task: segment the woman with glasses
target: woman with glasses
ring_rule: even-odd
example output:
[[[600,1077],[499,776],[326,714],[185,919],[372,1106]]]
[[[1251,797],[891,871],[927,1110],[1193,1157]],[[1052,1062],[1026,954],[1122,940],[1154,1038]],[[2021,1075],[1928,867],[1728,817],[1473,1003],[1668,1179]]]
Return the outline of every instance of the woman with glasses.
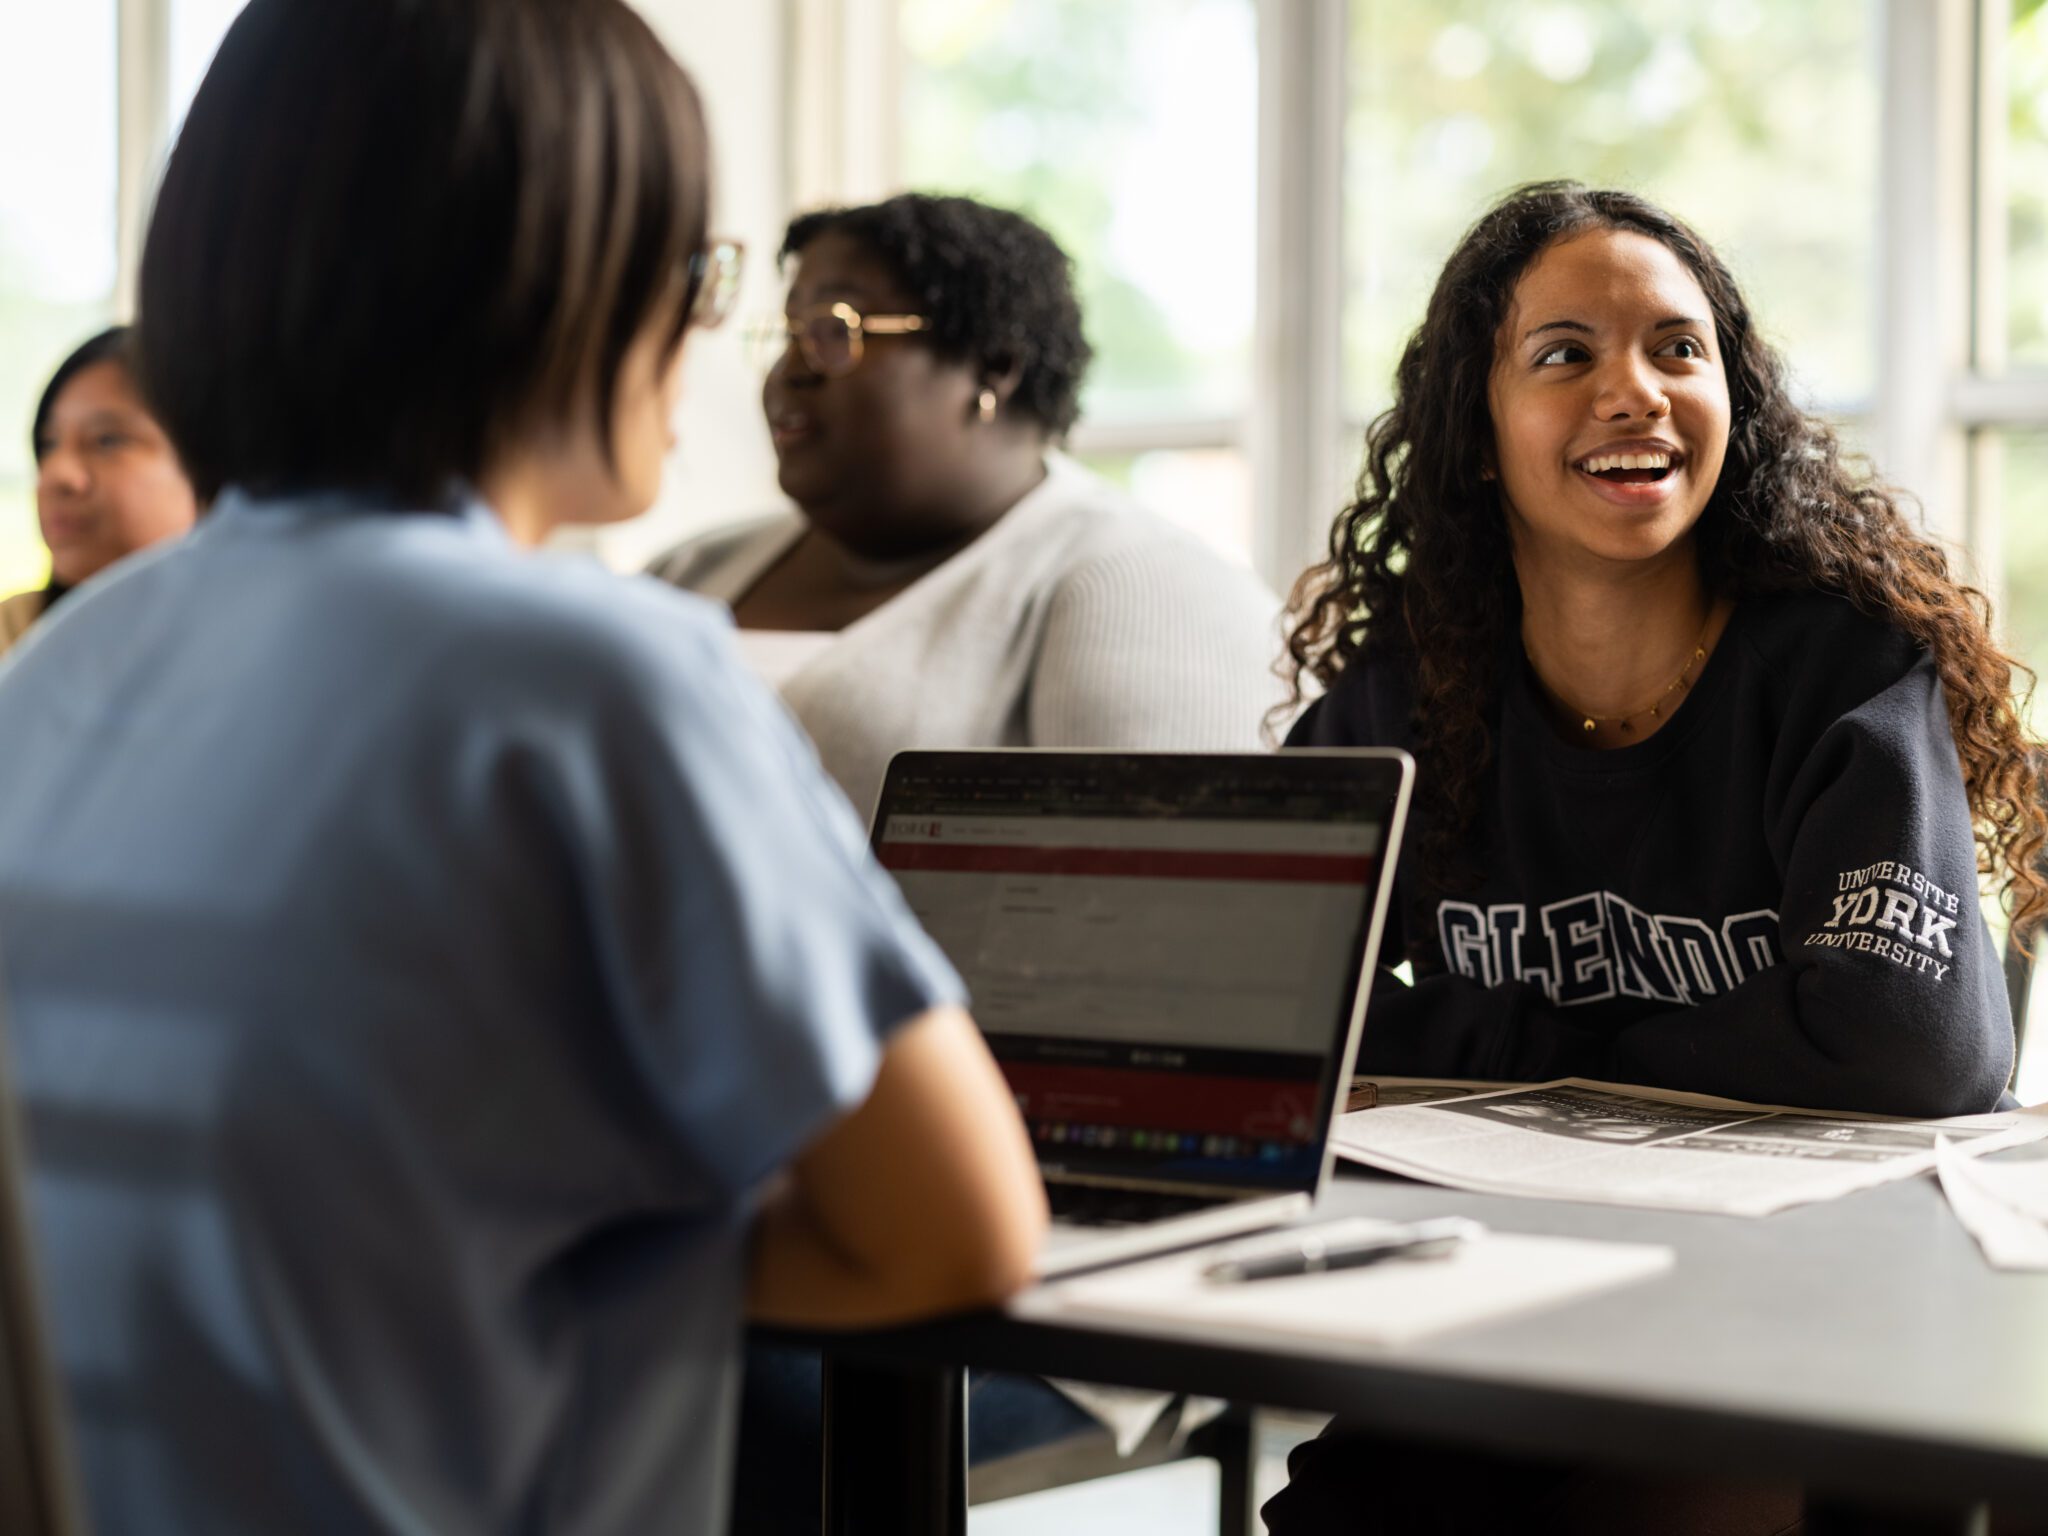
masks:
[[[908,194],[874,205],[806,214],[789,225],[781,253],[791,270],[785,318],[767,328],[771,366],[762,395],[782,487],[796,509],[691,542],[655,563],[658,575],[732,605],[744,650],[781,691],[856,807],[872,806],[889,756],[903,747],[1069,746],[1184,749],[1258,747],[1263,714],[1280,695],[1272,667],[1277,600],[1259,583],[1054,450],[1074,422],[1089,352],[1064,252],[1026,217],[964,198]]]
[[[633,517],[656,495],[687,331],[715,317],[725,260],[706,242],[709,152],[695,89],[624,0],[252,0],[230,28],[193,102],[158,192],[140,273],[139,374],[211,513],[194,535],[105,579],[0,673],[0,910],[11,1043],[31,1141],[44,1289],[96,1532],[714,1532],[722,1526],[741,1315],[802,1325],[874,1324],[995,1301],[1025,1278],[1043,1220],[1043,1193],[1020,1122],[946,966],[868,856],[860,827],[782,710],[735,655],[723,610],[660,586],[526,551],[558,524]]]
[[[138,395],[130,358],[131,334],[127,327],[113,327],[81,343],[56,369],[37,404],[32,429],[39,530],[50,553],[50,577],[44,586],[0,601],[0,652],[8,649],[75,587],[127,555],[190,529],[196,513],[193,491],[162,428]]]
[[[771,365],[762,396],[783,489],[797,509],[689,543],[656,563],[658,575],[733,606],[742,651],[776,684],[856,807],[873,806],[890,756],[903,747],[1049,746],[1255,750],[1280,689],[1272,669],[1277,601],[1260,583],[1053,450],[1074,422],[1089,352],[1065,254],[1045,231],[1021,215],[964,198],[904,194],[877,205],[806,214],[790,224],[781,251],[791,270],[785,317],[764,329]],[[735,1534],[816,1530],[820,1368],[814,1354],[758,1345],[749,1351],[733,1525]],[[1091,1416],[1046,1382],[977,1375],[971,1396],[970,1457],[980,1463],[1093,1429]],[[1148,1417],[1164,1405],[1088,1393],[1094,1411]]]

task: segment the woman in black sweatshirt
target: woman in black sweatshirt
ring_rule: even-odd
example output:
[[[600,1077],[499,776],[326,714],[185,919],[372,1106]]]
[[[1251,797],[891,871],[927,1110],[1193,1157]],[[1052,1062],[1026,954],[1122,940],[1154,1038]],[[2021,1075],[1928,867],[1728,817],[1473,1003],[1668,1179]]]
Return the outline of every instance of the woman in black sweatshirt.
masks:
[[[2023,929],[2044,912],[2037,763],[2012,698],[2014,665],[1989,638],[1984,599],[1958,583],[1892,491],[1844,468],[1832,430],[1799,411],[1727,268],[1688,227],[1632,195],[1549,182],[1513,192],[1474,227],[1451,258],[1399,367],[1395,406],[1372,426],[1358,501],[1337,521],[1329,558],[1296,587],[1290,654],[1298,676],[1328,688],[1290,733],[1290,745],[1401,744],[1418,757],[1417,811],[1399,879],[1398,938],[1417,983],[1376,993],[1359,1061],[1364,1072],[1517,1080],[1579,1075],[1790,1104],[1924,1117],[1991,1109],[2009,1077],[2013,1041],[1998,955],[1977,907],[1979,865],[1999,877]]]
[[[1521,1080],[1580,1075],[1797,1105],[1931,1117],[1991,1109],[2008,1079],[2013,1041],[1998,955],[1977,904],[1979,868],[1998,879],[2022,932],[2044,915],[2039,761],[2012,698],[2014,665],[1990,640],[1984,599],[1959,584],[1890,490],[1846,470],[1829,427],[1799,411],[1728,270],[1692,230],[1635,196],[1552,182],[1516,190],[1478,222],[1452,256],[1398,368],[1395,405],[1372,426],[1358,500],[1336,522],[1329,558],[1296,586],[1289,650],[1297,685],[1327,690],[1291,731],[1289,745],[1403,745],[1418,757],[1417,795],[1385,954],[1406,954],[1416,982],[1376,988],[1358,1061],[1363,1072]],[[1339,1424],[1289,1458],[1293,1483],[1263,1511],[1272,1532],[1780,1531],[1799,1516],[1796,1488],[1633,1479],[1396,1442]]]

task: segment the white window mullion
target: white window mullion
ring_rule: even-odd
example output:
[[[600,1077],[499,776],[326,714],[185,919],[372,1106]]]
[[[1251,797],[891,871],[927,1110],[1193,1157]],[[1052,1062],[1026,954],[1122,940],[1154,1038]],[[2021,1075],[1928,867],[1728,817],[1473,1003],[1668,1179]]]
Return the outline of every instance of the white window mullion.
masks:
[[[1922,498],[1930,532],[1959,542],[1967,534],[1964,442],[1947,411],[1949,387],[1968,365],[1969,345],[1971,82],[1974,71],[1974,31],[1968,9],[1939,0],[1884,0],[1882,129],[1877,334],[1878,386],[1873,437],[1879,465],[1887,477]]]
[[[117,314],[124,317],[134,314],[137,276],[148,215],[167,131],[169,83],[169,0],[117,0],[117,188],[116,197],[117,281],[115,305]]]
[[[2007,378],[2006,119],[2005,44],[2012,26],[2011,0],[1980,0],[1974,8],[1975,35],[1972,40],[1971,118],[1973,155],[1970,286],[1971,343],[1969,367],[1952,394],[1950,416],[1967,441],[1969,511],[1966,526],[1974,579],[1992,600],[1994,617],[2002,629],[2007,619],[2004,437],[1992,428],[2003,420],[2028,425],[2048,420],[2048,389],[2041,381]]]
[[[899,0],[785,0],[787,51],[786,71],[789,124],[786,176],[788,206],[793,212],[829,204],[874,202],[891,194],[900,187],[899,119],[902,64]]]
[[[1996,377],[2006,373],[2007,311],[2006,266],[2006,137],[2007,87],[2005,50],[2012,26],[2012,0],[1978,0],[1971,49],[1973,76],[1967,86],[1970,93],[1973,160],[1971,226],[1974,232],[1974,258],[1971,264],[1971,363],[1975,375]]]
[[[1347,8],[1343,0],[1259,0],[1259,145],[1257,270],[1253,386],[1247,432],[1254,489],[1255,565],[1282,592],[1323,545],[1338,500],[1332,448],[1340,428],[1342,163]]]
[[[1068,446],[1072,452],[1085,455],[1118,456],[1158,451],[1178,451],[1240,448],[1244,438],[1244,422],[1235,416],[1105,420],[1083,419],[1071,432]]]

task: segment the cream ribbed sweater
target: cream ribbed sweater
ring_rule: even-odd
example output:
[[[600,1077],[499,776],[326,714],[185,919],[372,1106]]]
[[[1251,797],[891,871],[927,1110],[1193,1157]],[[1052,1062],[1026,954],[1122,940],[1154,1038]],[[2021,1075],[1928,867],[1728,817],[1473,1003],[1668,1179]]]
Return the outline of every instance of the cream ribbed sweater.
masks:
[[[889,757],[900,749],[1036,746],[1198,750],[1260,750],[1263,715],[1284,693],[1271,668],[1279,648],[1276,598],[1251,572],[1224,561],[1192,536],[1137,506],[1104,481],[1060,455],[1051,455],[1046,479],[969,547],[860,620],[782,683],[783,696],[816,744],[824,765],[863,814],[872,810]],[[791,511],[705,536],[656,560],[651,572],[690,590],[732,603],[790,548],[806,525]]]

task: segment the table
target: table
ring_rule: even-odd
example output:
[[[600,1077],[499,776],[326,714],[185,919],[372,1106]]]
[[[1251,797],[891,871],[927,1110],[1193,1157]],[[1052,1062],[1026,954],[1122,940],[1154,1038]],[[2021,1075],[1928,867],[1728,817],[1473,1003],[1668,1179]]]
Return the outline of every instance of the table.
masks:
[[[1676,1267],[1665,1276],[1558,1308],[1396,1349],[1278,1340],[1251,1347],[1192,1336],[1171,1322],[1115,1330],[984,1313],[901,1330],[809,1339],[827,1349],[826,1476],[828,1532],[958,1536],[965,1528],[963,1366],[1072,1377],[1332,1414],[1414,1436],[1646,1470],[1790,1478],[1875,1508],[1926,1508],[1939,1529],[1974,1530],[1978,1501],[2048,1513],[2048,1276],[1991,1271],[1926,1177],[1755,1220],[1470,1195],[1349,1169],[1326,1193],[1320,1213],[1405,1219],[1465,1213],[1499,1229],[1660,1243],[1676,1250]]]

